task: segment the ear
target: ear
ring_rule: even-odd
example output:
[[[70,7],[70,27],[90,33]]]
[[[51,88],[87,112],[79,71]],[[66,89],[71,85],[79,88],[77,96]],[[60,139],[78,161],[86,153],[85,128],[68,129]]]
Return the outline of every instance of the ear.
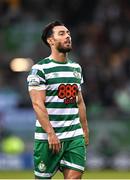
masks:
[[[51,46],[55,45],[54,44],[52,37],[49,37],[47,40],[48,44]]]

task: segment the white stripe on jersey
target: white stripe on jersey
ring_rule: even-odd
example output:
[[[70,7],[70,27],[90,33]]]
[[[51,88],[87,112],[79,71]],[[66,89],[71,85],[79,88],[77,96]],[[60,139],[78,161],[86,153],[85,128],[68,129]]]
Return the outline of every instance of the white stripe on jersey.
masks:
[[[57,133],[56,134],[59,140],[60,139],[65,139],[77,136],[82,135],[83,135],[83,131],[81,127],[80,129],[75,129],[77,130],[67,132]],[[47,140],[48,138],[47,133],[39,133],[35,132],[35,139],[42,140]]]
[[[38,76],[41,82],[42,80],[45,84],[46,80],[41,77],[38,75]]]
[[[62,102],[63,104],[64,100],[65,99],[61,99],[56,96],[46,96],[46,98],[45,102]]]
[[[77,118],[74,120],[60,121],[50,121],[50,122],[53,128],[54,127],[65,127],[78,124],[80,123],[79,118]],[[41,127],[41,125],[37,119],[36,122],[36,127]]]
[[[32,69],[36,69],[42,71],[44,73],[43,67],[46,65],[36,64],[32,66]]]
[[[66,72],[65,71],[61,72],[52,72],[45,75],[46,79],[58,78],[59,76],[60,78],[69,77],[70,78],[75,77],[74,74],[74,72],[73,71],[69,72],[70,71]],[[81,73],[79,72],[77,72],[79,76],[80,80],[81,78]]]
[[[78,108],[47,108],[47,111],[49,115],[65,115],[78,114]]]

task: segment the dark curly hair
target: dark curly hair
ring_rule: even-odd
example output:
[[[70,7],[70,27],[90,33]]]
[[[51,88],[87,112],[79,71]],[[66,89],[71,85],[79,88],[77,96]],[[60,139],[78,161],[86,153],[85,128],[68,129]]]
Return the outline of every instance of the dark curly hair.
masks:
[[[42,32],[42,34],[41,38],[44,43],[48,46],[50,47],[47,41],[47,38],[51,36],[53,33],[53,28],[56,26],[64,26],[64,24],[59,21],[54,21],[46,25]]]

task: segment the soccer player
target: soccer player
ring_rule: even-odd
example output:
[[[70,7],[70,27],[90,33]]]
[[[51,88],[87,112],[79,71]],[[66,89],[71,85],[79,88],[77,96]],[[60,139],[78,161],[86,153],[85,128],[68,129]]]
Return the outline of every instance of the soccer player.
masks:
[[[81,85],[83,82],[82,74],[82,70],[79,64],[72,61],[68,58],[67,53],[72,49],[72,45],[70,31],[60,22],[56,21],[47,25],[44,29],[42,35],[42,39],[45,44],[50,48],[51,52],[50,56],[40,60],[38,63],[33,66],[31,71],[27,79],[28,83],[30,96],[32,101],[33,108],[35,112],[37,118],[36,123],[35,135],[34,148],[34,173],[36,179],[50,179],[56,172],[59,168],[63,173],[65,179],[81,179],[83,173],[85,168],[86,154],[86,146],[89,140],[88,129],[88,125],[86,115],[86,110],[81,91]]]

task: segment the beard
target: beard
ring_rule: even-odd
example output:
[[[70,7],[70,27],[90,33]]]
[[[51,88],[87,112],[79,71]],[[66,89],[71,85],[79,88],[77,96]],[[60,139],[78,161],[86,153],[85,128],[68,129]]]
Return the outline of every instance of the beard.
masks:
[[[62,53],[66,53],[71,51],[72,50],[72,46],[66,47],[64,47],[60,42],[57,47],[57,50]]]

